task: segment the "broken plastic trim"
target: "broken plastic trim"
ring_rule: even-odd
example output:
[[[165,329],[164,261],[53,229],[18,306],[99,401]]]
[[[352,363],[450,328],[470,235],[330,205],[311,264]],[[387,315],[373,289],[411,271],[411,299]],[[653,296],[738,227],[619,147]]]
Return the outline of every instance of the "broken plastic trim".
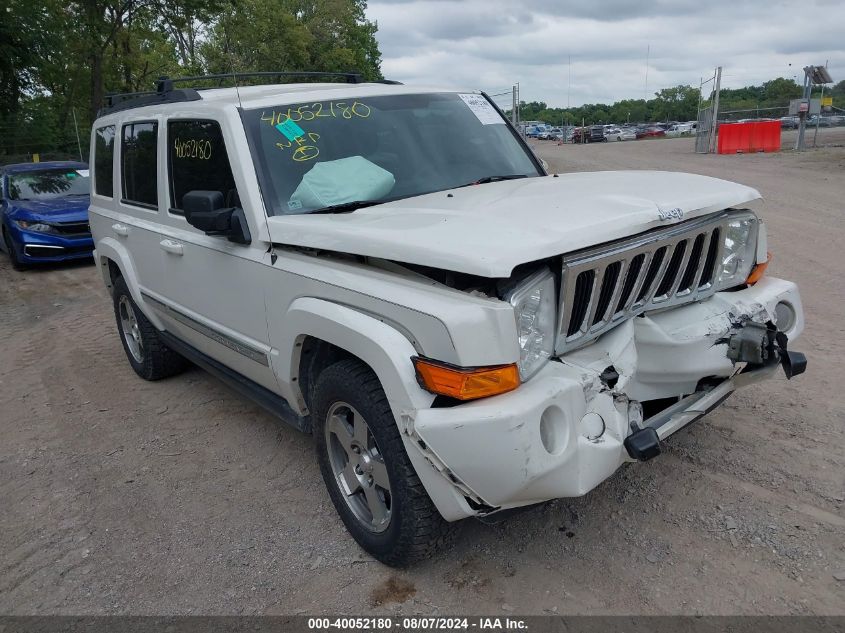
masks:
[[[660,454],[660,438],[668,436],[710,412],[728,397],[734,388],[741,386],[743,382],[758,380],[768,376],[780,363],[788,380],[806,371],[807,361],[805,354],[788,350],[788,337],[771,322],[764,324],[748,321],[736,325],[733,334],[716,342],[729,345],[726,356],[735,363],[743,362],[747,365],[738,375],[687,396],[668,408],[646,420],[641,428],[635,428],[623,443],[630,457],[643,462]],[[699,402],[706,405],[700,409],[695,408]]]

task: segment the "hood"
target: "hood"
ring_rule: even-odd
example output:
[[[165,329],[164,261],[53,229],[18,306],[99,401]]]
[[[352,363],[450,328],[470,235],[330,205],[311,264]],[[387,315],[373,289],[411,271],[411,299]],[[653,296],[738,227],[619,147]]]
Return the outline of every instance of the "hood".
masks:
[[[760,198],[760,194],[752,188],[718,179],[693,174],[647,171],[619,171],[575,173],[507,181],[454,189],[364,208],[348,214],[273,216],[269,220],[270,237],[275,243],[322,249],[428,266],[487,277],[509,277],[517,265],[566,253],[716,212]]]
[[[86,195],[51,199],[47,200],[9,200],[9,208],[8,215],[13,219],[32,221],[40,221],[56,223],[71,222],[80,222],[87,221],[90,198]]]

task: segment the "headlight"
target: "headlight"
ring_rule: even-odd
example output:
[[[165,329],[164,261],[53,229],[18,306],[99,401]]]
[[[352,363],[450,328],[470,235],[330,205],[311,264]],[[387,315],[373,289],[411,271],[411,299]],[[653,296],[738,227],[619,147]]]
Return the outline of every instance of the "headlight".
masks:
[[[550,358],[554,349],[556,314],[556,297],[554,276],[546,269],[542,269],[517,286],[507,297],[514,309],[520,353],[518,367],[521,380],[525,381],[538,371]]]
[[[720,288],[727,288],[744,283],[751,272],[756,260],[757,220],[753,217],[746,217],[733,220],[727,225],[724,237],[724,248],[721,260],[717,268],[717,283]]]
[[[53,228],[51,225],[44,223],[24,221],[25,220],[15,220],[15,223],[21,228],[25,230],[36,232],[52,232]]]

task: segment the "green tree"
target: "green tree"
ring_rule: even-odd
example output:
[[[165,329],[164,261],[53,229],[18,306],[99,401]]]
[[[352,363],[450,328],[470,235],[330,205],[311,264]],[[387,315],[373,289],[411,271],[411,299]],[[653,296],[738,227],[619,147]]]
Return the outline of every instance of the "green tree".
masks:
[[[802,87],[797,84],[793,79],[777,78],[766,82],[762,85],[763,93],[762,97],[767,102],[785,102],[791,99],[800,98],[802,95]]]
[[[38,62],[46,44],[45,13],[42,6],[38,3],[25,0],[0,0],[0,116],[4,119],[19,112],[23,95],[36,84]]]
[[[362,73],[367,80],[382,79],[380,68],[381,56],[375,37],[377,24],[366,19],[365,14],[366,4],[365,0],[301,0],[293,3],[296,15],[301,15],[303,22],[313,37],[310,48],[312,70],[339,72],[353,70]]]
[[[654,108],[652,112],[652,120],[659,121],[667,121],[671,120],[680,121],[692,120],[696,117],[699,100],[699,90],[687,85],[680,85],[670,88],[663,89],[655,93]]]
[[[239,0],[219,16],[211,29],[209,38],[200,48],[204,63],[211,72],[218,73],[237,71],[299,70],[337,72],[360,72],[368,79],[379,79],[381,58],[375,36],[377,25],[365,19],[364,12],[366,5],[362,0]]]
[[[307,67],[312,36],[293,14],[285,10],[285,0],[241,0],[235,5],[230,5],[216,21],[210,32],[210,38],[199,47],[207,71],[215,74],[233,72],[276,70],[299,70]]]
[[[202,70],[199,54],[199,43],[216,17],[221,14],[230,3],[226,0],[180,0],[176,2],[169,0],[150,0],[150,5],[156,24],[168,37],[171,42],[175,45],[180,66],[184,71],[198,75]]]

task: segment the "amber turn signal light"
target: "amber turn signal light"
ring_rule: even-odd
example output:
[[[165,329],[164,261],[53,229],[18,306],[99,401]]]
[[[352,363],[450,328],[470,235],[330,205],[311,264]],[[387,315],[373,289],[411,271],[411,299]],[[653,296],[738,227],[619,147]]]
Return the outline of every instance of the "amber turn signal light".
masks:
[[[504,393],[516,389],[520,383],[518,368],[516,364],[474,368],[464,368],[417,357],[412,358],[420,385],[429,392],[454,398],[460,400],[472,400]]]
[[[753,285],[759,281],[763,276],[772,258],[771,252],[767,252],[767,259],[765,262],[756,264],[752,269],[752,270],[746,281],[746,285]]]

